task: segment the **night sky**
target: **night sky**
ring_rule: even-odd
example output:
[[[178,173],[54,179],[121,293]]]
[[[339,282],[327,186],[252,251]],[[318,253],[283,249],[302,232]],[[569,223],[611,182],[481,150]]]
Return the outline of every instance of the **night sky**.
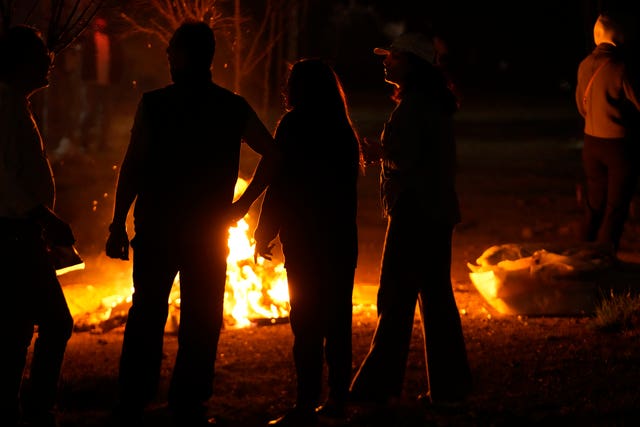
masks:
[[[367,79],[371,73],[363,72],[362,66],[377,66],[380,61],[371,54],[371,47],[389,43],[391,30],[400,28],[430,32],[443,38],[448,44],[452,69],[466,86],[529,92],[565,90],[573,85],[578,62],[593,48],[592,29],[599,10],[623,10],[627,16],[636,16],[640,7],[630,2],[619,1],[539,0],[535,2],[500,1],[467,2],[463,1],[449,1],[445,2],[404,0],[363,0],[336,2],[351,5],[351,12],[336,21],[336,6],[324,6],[330,15],[328,26],[326,16],[320,11],[315,13],[316,19],[309,22],[306,46],[311,54],[319,53],[335,59],[337,69],[353,89],[371,84]]]
[[[387,46],[400,31],[422,31],[439,36],[448,45],[450,70],[460,88],[470,91],[488,91],[510,93],[572,93],[579,61],[593,48],[592,29],[599,10],[619,10],[637,27],[640,2],[621,0],[539,0],[532,2],[497,0],[492,1],[364,0],[299,0],[298,5],[307,4],[307,13],[295,42],[298,57],[319,56],[331,61],[349,92],[377,91],[388,86],[383,82],[381,59],[371,52],[375,46]],[[128,80],[137,82],[139,90],[145,90],[169,82],[163,45],[151,36],[141,41],[128,38],[126,25],[118,21],[119,9],[136,4],[132,1],[119,1],[110,14],[120,41],[129,47]],[[232,85],[231,53],[220,36],[213,77],[228,88]],[[264,0],[241,0],[244,14],[259,22]],[[264,71],[258,68],[248,80],[250,84],[256,82],[256,89],[250,87],[244,94],[260,96]],[[274,103],[285,72],[279,69],[272,77]],[[217,6],[230,8],[234,1],[218,1]],[[233,9],[224,11],[230,17]],[[143,48],[131,47],[139,43]]]

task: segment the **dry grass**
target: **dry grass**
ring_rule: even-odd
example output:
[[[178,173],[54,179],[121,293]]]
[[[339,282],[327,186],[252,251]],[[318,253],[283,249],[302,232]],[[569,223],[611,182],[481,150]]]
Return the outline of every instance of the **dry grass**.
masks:
[[[609,295],[603,298],[600,306],[596,309],[594,325],[599,330],[611,332],[632,332],[640,329],[640,295],[634,294],[630,291],[620,294],[611,291]]]

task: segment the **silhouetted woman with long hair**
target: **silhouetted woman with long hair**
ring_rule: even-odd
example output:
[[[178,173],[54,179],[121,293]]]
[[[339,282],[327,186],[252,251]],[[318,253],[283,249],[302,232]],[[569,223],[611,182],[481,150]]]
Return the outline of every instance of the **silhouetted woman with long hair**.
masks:
[[[342,86],[332,67],[320,59],[303,59],[293,64],[284,92],[286,111],[276,129],[275,138],[283,153],[284,165],[280,174],[267,190],[255,234],[257,254],[271,260],[272,241],[279,235],[285,260],[290,298],[290,322],[294,336],[293,355],[297,376],[297,400],[293,410],[269,424],[281,426],[316,424],[318,415],[344,416],[352,365],[352,295],[358,252],[357,223],[357,180],[361,168],[359,140],[350,118]],[[329,400],[316,412],[321,397],[324,356],[327,360]]]

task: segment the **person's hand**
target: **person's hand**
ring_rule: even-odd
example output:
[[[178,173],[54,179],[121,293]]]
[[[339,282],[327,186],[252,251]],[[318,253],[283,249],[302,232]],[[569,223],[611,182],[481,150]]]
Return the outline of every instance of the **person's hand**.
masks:
[[[125,224],[110,224],[109,229],[110,233],[106,243],[106,255],[109,257],[114,259],[129,260],[129,240]]]
[[[271,243],[267,241],[257,241],[255,245],[254,254],[254,263],[258,263],[257,262],[259,256],[271,262],[273,256],[272,251],[276,243]]]
[[[71,246],[76,242],[70,225],[61,219],[51,211],[48,212],[42,219],[41,223],[43,227],[46,239],[49,245],[56,246]]]
[[[370,165],[380,163],[382,156],[382,149],[381,142],[377,140],[365,137],[362,140],[361,146],[364,160],[366,165]]]

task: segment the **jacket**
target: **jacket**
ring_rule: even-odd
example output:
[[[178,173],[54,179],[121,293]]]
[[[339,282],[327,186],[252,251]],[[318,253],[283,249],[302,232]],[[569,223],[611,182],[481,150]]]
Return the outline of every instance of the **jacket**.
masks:
[[[400,201],[420,208],[425,219],[436,223],[457,224],[461,221],[458,198],[456,190],[456,144],[453,126],[453,118],[448,110],[430,95],[420,92],[412,92],[405,95],[400,103],[396,106],[384,128],[381,139],[383,152],[382,166],[380,179],[382,204],[385,216],[393,215],[393,210]]]
[[[584,119],[584,134],[605,139],[627,138],[635,126],[640,126],[639,120],[640,116],[640,79],[637,74],[633,75],[630,71],[621,50],[613,44],[605,42],[600,44],[585,58],[579,63],[575,99],[578,111]],[[592,78],[591,86],[587,87]]]

